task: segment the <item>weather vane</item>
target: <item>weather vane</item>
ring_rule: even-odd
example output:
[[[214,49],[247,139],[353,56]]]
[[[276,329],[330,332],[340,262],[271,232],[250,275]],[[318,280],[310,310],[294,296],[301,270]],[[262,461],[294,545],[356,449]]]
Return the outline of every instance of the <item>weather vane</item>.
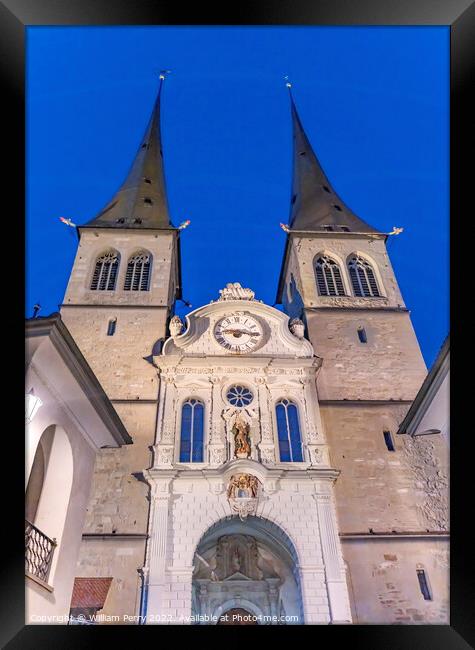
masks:
[[[169,70],[163,69],[159,71],[159,78],[160,80],[164,80],[166,75],[171,73],[171,70]]]
[[[291,82],[289,80],[289,76],[285,74],[284,79],[286,82],[286,87],[290,89],[292,86]]]

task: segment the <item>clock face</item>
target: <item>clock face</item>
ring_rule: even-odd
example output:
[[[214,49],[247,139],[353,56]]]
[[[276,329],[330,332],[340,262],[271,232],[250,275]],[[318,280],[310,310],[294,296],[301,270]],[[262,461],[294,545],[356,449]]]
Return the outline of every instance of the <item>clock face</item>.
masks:
[[[250,316],[245,314],[233,314],[222,319],[216,324],[214,332],[215,337],[218,343],[230,352],[239,353],[244,353],[252,351],[259,343],[262,337],[262,330],[257,320]]]

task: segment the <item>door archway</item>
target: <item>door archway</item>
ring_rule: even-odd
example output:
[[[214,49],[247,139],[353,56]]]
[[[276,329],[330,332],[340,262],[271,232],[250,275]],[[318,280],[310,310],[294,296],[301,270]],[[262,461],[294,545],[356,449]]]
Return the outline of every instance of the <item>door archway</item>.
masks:
[[[211,620],[219,624],[282,624],[288,620],[299,624],[304,623],[297,555],[293,544],[284,531],[275,524],[260,517],[252,516],[241,522],[237,517],[228,517],[217,522],[206,531],[197,546],[193,560],[192,597],[192,609],[197,621]]]

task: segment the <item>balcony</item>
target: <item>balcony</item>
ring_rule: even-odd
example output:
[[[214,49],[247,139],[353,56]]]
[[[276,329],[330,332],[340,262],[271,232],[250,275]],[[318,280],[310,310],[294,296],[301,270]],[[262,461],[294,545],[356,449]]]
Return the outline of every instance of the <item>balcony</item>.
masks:
[[[46,586],[48,583],[48,578],[51,567],[54,550],[57,544],[55,539],[51,539],[27,520],[25,520],[25,571],[28,576],[35,578]]]

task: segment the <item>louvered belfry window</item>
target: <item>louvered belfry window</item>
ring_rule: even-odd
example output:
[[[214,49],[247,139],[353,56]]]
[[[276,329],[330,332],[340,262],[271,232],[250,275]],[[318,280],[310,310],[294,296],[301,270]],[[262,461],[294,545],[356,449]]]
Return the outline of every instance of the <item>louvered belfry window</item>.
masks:
[[[124,286],[124,290],[129,291],[148,291],[150,279],[151,257],[149,253],[142,252],[133,256],[128,262]]]
[[[378,287],[373,269],[367,260],[355,254],[350,260],[348,265],[354,293],[355,296],[364,297],[380,297],[380,292]]]
[[[319,295],[326,296],[338,296],[345,295],[341,272],[339,266],[334,260],[327,256],[319,256],[316,262],[316,274],[318,291]]]
[[[102,255],[97,259],[90,288],[92,290],[104,290],[113,291],[115,288],[119,263],[119,254],[113,251],[111,251]]]

